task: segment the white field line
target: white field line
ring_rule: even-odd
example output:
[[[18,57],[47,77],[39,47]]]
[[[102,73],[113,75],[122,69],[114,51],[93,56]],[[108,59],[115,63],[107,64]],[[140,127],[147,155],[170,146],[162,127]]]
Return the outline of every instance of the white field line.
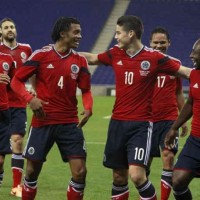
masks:
[[[105,145],[105,142],[86,142],[86,144],[99,145]]]
[[[105,142],[95,142],[89,141],[91,142],[86,142],[86,144],[97,145],[105,145]],[[182,149],[183,147],[184,146],[179,146],[179,149]]]
[[[110,119],[111,117],[111,115],[107,115],[109,116],[104,116],[103,119]]]

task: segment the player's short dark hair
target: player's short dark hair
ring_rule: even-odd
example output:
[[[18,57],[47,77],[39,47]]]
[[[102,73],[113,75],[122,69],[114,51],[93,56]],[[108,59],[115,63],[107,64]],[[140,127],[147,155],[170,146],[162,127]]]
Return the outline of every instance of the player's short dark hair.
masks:
[[[161,33],[166,35],[168,41],[170,41],[170,37],[169,33],[167,29],[163,27],[157,27],[151,31],[150,38],[150,42],[152,40],[153,34],[157,33]]]
[[[2,29],[2,24],[7,21],[8,21],[12,22],[15,26],[16,28],[16,25],[13,19],[7,17],[7,18],[2,19],[0,22],[0,26]]]
[[[80,24],[80,23],[76,18],[70,17],[61,17],[59,18],[58,18],[54,25],[51,35],[51,37],[53,41],[54,42],[58,41],[60,38],[61,37],[60,34],[62,31],[69,31],[70,29],[71,24]]]
[[[128,32],[129,31],[133,30],[135,32],[138,39],[141,39],[143,33],[143,29],[144,30],[142,21],[139,17],[131,15],[124,15],[126,16],[121,16],[117,21],[117,25],[122,26],[123,26],[124,30]]]

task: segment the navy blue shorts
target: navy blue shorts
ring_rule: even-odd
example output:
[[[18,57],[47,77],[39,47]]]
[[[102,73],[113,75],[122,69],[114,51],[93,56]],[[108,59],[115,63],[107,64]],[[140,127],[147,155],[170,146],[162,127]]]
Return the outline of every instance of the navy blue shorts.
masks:
[[[26,132],[27,118],[26,113],[26,109],[24,108],[10,108],[11,120],[11,135],[18,134],[22,135],[23,136],[24,136]]]
[[[183,148],[178,157],[178,159],[174,167],[174,170],[183,170],[191,172],[191,173],[195,175],[193,176],[200,177],[200,138],[195,137],[190,135],[187,140]]]
[[[26,146],[25,147],[23,154],[23,156],[29,159],[34,161],[38,161],[42,162],[46,161],[46,157],[49,151],[52,147],[54,143],[56,143],[59,149],[61,155],[64,162],[68,162],[70,158],[71,159],[76,158],[82,159],[86,159],[86,147],[82,129],[78,128],[76,123],[71,123],[73,124],[68,124],[48,125],[40,127],[31,127],[30,130]]]
[[[103,166],[114,169],[121,169],[128,168],[129,165],[137,165],[146,166],[148,162],[149,158],[150,151],[151,145],[151,140],[153,124],[152,122],[147,122],[127,121],[117,120],[111,119],[109,126],[107,140],[104,155]]]
[[[165,138],[166,135],[169,130],[174,122],[173,120],[165,120],[167,121],[162,121],[154,122],[153,125],[153,131],[152,138],[151,151],[150,156],[153,157],[159,157],[161,156],[160,152],[160,148],[162,152],[165,148],[166,149],[164,142]],[[176,154],[178,150],[178,131],[177,134],[175,141],[175,145],[176,144],[173,149],[169,150]]]
[[[11,152],[10,135],[11,137],[10,132],[10,114],[9,110],[3,110],[5,111],[0,111],[1,118],[0,125],[0,155],[10,154]]]

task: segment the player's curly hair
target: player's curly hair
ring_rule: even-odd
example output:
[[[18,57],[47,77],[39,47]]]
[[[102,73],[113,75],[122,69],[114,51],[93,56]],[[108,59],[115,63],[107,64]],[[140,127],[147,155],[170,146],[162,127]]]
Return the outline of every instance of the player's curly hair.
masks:
[[[60,33],[63,31],[69,31],[70,29],[71,24],[80,24],[80,23],[76,18],[70,17],[62,17],[58,18],[54,25],[51,35],[51,37],[53,41],[54,42],[58,41],[61,37]]]

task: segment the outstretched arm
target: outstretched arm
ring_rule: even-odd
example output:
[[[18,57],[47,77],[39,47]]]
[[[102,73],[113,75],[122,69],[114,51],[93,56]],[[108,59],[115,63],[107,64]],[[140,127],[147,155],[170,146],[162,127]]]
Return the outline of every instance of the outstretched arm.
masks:
[[[102,63],[98,60],[98,54],[95,54],[87,52],[78,52],[86,58],[89,65],[98,65]]]
[[[192,69],[181,65],[177,73],[176,74],[184,78],[189,79],[191,71],[192,71]]]

